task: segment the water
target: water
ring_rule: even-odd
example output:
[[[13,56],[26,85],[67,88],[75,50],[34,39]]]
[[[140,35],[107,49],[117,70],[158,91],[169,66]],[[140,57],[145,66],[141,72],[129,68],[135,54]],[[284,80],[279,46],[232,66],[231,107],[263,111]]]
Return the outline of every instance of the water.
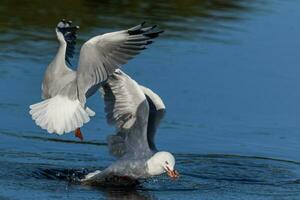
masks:
[[[121,1],[100,2],[91,0],[61,1],[16,1],[0,0],[0,117],[2,125],[0,129],[0,199],[252,199],[300,199],[300,125],[299,121],[300,105],[299,53],[300,43],[299,8],[300,2],[295,0],[282,1],[276,0],[237,1],[233,0],[221,1],[217,0],[207,1]],[[167,107],[167,114],[156,137],[158,149],[172,151],[178,160],[176,166],[182,175],[178,181],[172,181],[164,176],[141,182],[134,187],[119,188],[81,186],[76,180],[86,172],[105,168],[115,159],[108,154],[105,138],[114,130],[105,123],[102,100],[96,94],[87,104],[98,113],[83,129],[86,142],[80,142],[71,134],[59,137],[47,134],[35,126],[28,113],[28,105],[40,100],[40,86],[45,68],[58,48],[54,33],[54,27],[60,18],[67,18],[80,25],[79,40],[73,66],[77,63],[79,46],[90,37],[102,33],[130,27],[144,21],[157,24],[166,31],[149,49],[124,66],[124,70],[140,83],[150,87],[162,97]]]

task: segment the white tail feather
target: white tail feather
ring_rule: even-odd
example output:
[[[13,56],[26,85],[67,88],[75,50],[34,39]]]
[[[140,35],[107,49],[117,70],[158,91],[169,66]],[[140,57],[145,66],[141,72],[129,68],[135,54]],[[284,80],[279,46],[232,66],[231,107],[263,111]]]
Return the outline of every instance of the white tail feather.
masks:
[[[90,117],[95,116],[95,112],[87,107],[86,106],[86,111]]]
[[[47,130],[49,133],[53,133],[62,134],[73,131],[77,128],[81,127],[85,123],[86,123],[90,120],[90,116],[94,116],[96,113],[87,107],[85,109],[78,100],[72,100],[67,97],[58,95],[54,97],[32,105],[30,107],[30,114],[32,115],[32,119],[35,120],[36,124],[42,128]]]

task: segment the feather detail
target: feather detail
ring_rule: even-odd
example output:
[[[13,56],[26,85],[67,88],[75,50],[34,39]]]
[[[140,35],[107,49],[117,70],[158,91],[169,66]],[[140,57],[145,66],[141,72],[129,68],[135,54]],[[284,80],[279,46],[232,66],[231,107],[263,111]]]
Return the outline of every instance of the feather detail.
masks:
[[[78,99],[72,100],[64,96],[58,95],[51,98],[43,101],[30,106],[30,113],[33,119],[37,125],[46,130],[50,133],[56,133],[60,135],[69,132],[73,131],[77,128],[81,127],[85,123],[86,123],[90,120],[90,116],[94,116],[96,114],[92,110],[88,108],[84,109]]]

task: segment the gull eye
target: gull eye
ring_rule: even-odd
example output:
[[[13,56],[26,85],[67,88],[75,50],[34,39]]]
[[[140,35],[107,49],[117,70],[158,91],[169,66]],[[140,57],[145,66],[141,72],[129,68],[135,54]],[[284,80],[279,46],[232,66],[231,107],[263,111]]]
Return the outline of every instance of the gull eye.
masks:
[[[168,166],[169,163],[166,161],[165,162]]]

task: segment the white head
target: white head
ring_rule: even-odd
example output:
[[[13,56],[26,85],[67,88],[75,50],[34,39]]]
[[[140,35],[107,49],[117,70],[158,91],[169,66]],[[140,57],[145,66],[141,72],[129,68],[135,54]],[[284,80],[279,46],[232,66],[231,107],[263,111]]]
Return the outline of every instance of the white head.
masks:
[[[174,169],[175,163],[175,159],[173,155],[171,153],[163,151],[162,151],[155,153],[147,162],[147,167],[148,173],[152,176],[159,175],[166,172],[170,177],[175,178],[179,176],[178,172]]]

